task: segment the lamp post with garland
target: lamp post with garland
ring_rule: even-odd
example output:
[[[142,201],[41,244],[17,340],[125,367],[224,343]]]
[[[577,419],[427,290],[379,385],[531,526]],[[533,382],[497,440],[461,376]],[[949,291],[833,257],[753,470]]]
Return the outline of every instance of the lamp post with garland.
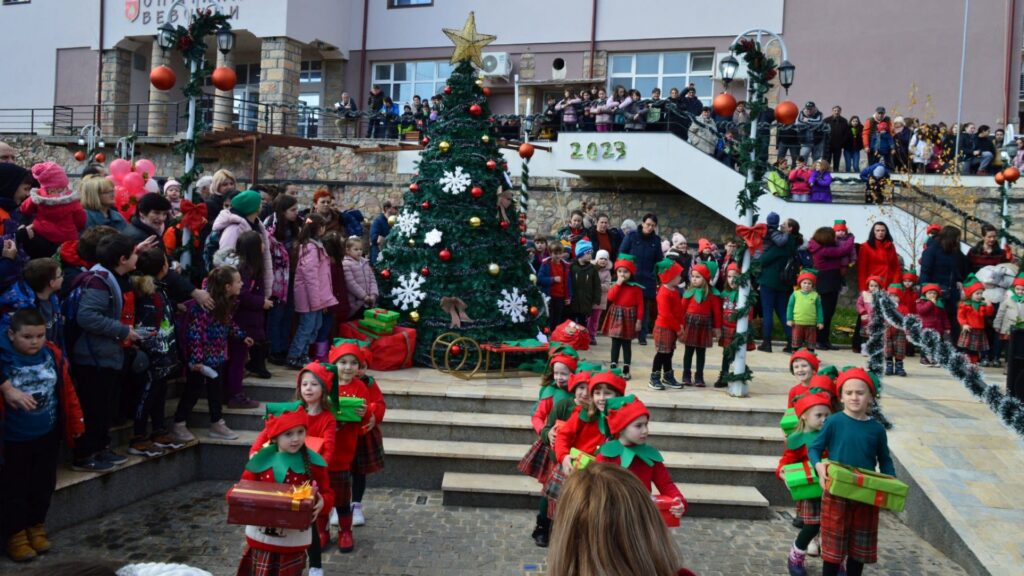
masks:
[[[777,76],[781,85],[787,90],[793,83],[795,67],[788,59],[787,49],[781,37],[770,31],[759,29],[752,29],[737,35],[730,47],[730,54],[720,62],[719,67],[725,87],[734,79],[740,63],[733,54],[743,57],[746,64],[749,81],[748,89],[751,106],[749,135],[740,142],[739,158],[741,171],[746,171],[746,185],[740,192],[738,200],[739,215],[746,230],[753,229],[758,210],[757,201],[764,192],[763,178],[766,168],[765,163],[757,161],[761,149],[767,149],[768,131],[758,135],[759,120],[767,105],[766,95],[772,86],[772,80]],[[747,343],[750,339],[749,307],[756,299],[751,296],[750,284],[751,268],[751,249],[749,245],[744,246],[735,315],[737,315],[736,335],[727,350],[735,359],[731,373],[727,378],[729,395],[736,397],[745,397],[749,395],[748,383],[752,375],[746,364]],[[765,54],[764,48],[774,40],[780,45],[783,61],[779,64]],[[726,94],[734,110],[736,100]],[[767,42],[762,44],[763,37],[768,37]],[[765,146],[757,144],[760,138]]]

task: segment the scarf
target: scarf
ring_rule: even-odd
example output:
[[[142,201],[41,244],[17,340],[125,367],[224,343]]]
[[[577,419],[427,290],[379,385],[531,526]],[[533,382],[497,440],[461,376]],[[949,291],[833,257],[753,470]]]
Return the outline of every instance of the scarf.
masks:
[[[656,463],[664,461],[663,457],[658,450],[646,444],[627,446],[623,444],[617,439],[608,442],[603,445],[600,450],[600,454],[608,458],[612,458],[619,457],[622,468],[629,468],[635,458],[638,458],[648,466],[652,466]]]
[[[312,474],[307,468],[302,452],[290,453],[279,451],[276,445],[272,443],[259,451],[246,463],[245,470],[255,473],[261,473],[269,469],[273,470],[274,478],[277,483],[283,483],[289,471],[299,474]],[[314,451],[307,449],[309,463],[316,466],[327,467],[326,463],[322,457]]]

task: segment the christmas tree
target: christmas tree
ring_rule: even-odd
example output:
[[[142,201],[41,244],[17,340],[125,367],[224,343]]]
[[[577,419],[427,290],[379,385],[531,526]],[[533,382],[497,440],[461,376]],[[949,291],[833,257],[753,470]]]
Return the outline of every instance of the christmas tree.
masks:
[[[544,301],[530,267],[525,246],[525,218],[499,148],[487,101],[488,92],[472,63],[480,64],[480,49],[495,37],[476,33],[472,12],[463,29],[444,31],[457,45],[451,62],[457,65],[444,88],[443,107],[436,121],[427,129],[417,171],[404,196],[403,206],[375,266],[384,307],[401,312],[401,324],[417,328],[416,362],[429,365],[431,345],[442,333],[455,332],[481,343],[533,339],[544,319]]]

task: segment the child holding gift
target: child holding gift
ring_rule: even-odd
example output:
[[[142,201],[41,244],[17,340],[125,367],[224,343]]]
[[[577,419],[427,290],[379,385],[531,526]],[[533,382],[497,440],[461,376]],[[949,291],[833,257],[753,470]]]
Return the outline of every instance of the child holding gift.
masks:
[[[797,276],[797,284],[799,289],[791,294],[787,308],[787,323],[791,328],[791,345],[794,350],[804,347],[813,352],[816,346],[817,336],[817,331],[823,328],[824,315],[821,298],[815,289],[817,278],[814,272],[806,269]]]
[[[320,455],[305,446],[309,418],[304,408],[299,406],[291,410],[286,410],[277,415],[268,415],[264,431],[271,443],[254,454],[246,464],[242,479],[300,486],[308,482],[317,488],[328,486],[327,463]],[[319,538],[315,538],[311,528],[300,530],[279,529],[248,525],[245,529],[247,546],[238,569],[238,574],[255,576],[265,574],[285,576],[301,576],[305,567],[308,548],[316,555],[319,551]],[[325,505],[329,505],[330,492],[316,492],[311,525],[315,522]],[[309,573],[315,575],[314,568]]]
[[[685,514],[688,502],[672,480],[663,461],[662,455],[655,449],[647,445],[648,429],[650,414],[646,407],[641,401],[632,395],[607,399],[606,405],[606,418],[608,432],[613,439],[602,445],[596,460],[619,465],[633,473],[650,492],[652,483],[658,488],[660,495],[673,498],[677,501],[670,509],[671,513],[678,518]]]
[[[994,307],[984,302],[984,285],[971,273],[963,282],[966,299],[959,304],[957,312],[957,319],[962,328],[958,339],[957,344],[967,355],[972,363],[977,364],[980,355],[989,349],[989,345],[985,331],[985,318],[994,316],[995,312]]]
[[[690,284],[683,296],[683,329],[679,339],[685,344],[683,385],[705,387],[703,371],[705,363],[706,350],[713,346],[714,339],[720,335],[722,307],[716,294],[711,288],[710,284],[718,266],[712,261],[691,266]],[[695,353],[697,358],[695,378],[691,379],[691,365]]]
[[[816,438],[827,418],[832,412],[832,398],[828,393],[820,392],[800,396],[796,403],[796,413],[799,419],[796,430],[787,440],[786,449],[777,467],[776,475],[783,480],[783,466],[807,461],[807,445]],[[801,529],[791,548],[788,559],[790,574],[806,574],[804,563],[807,555],[816,556],[820,555],[820,544],[815,540],[820,532],[821,514],[821,498],[812,498],[796,501],[796,514],[802,523]]]
[[[812,379],[817,372],[820,366],[820,360],[813,352],[805,349],[796,350],[791,356],[790,361],[790,373],[795,376],[797,380],[796,384],[789,390],[788,397],[787,408],[794,408],[797,396],[806,394]]]
[[[334,456],[328,464],[331,488],[334,492],[335,504],[339,522],[338,546],[341,553],[350,553],[355,549],[352,533],[352,516],[351,499],[352,495],[351,474],[351,467],[359,437],[370,423],[375,421],[375,415],[368,409],[369,393],[364,382],[358,378],[358,372],[363,354],[359,345],[349,342],[344,342],[330,349],[330,360],[337,369],[338,374],[336,398],[358,398],[363,400],[362,404],[354,408],[354,416],[359,419],[343,418],[338,411]],[[335,410],[341,406],[336,404]]]
[[[838,576],[844,557],[847,561],[845,572],[851,576],[859,576],[863,571],[863,565],[877,562],[878,507],[829,494],[827,488],[828,472],[826,463],[821,460],[827,450],[829,460],[867,470],[876,470],[876,465],[883,474],[895,475],[893,461],[889,452],[885,428],[869,415],[870,409],[879,392],[878,384],[872,375],[862,368],[852,367],[844,370],[837,379],[837,390],[843,404],[843,411],[828,417],[819,435],[808,447],[808,460],[814,465],[825,493],[822,498],[821,519],[821,549],[823,564],[822,576]]]
[[[608,307],[603,331],[611,337],[611,370],[616,369],[621,351],[623,355],[624,362],[621,373],[626,380],[630,380],[631,340],[636,337],[640,327],[640,319],[644,317],[644,305],[643,286],[631,281],[636,273],[636,266],[631,258],[621,257],[614,264],[616,278],[615,283],[608,291]]]
[[[718,378],[714,384],[714,388],[723,388],[727,386],[726,375],[729,369],[725,350],[732,342],[735,336],[738,319],[731,319],[737,306],[738,290],[737,280],[741,273],[739,265],[735,262],[731,262],[726,269],[725,288],[718,296],[721,304],[722,330],[719,344],[723,349],[722,367]],[[755,350],[754,340],[750,339],[747,343],[747,351]],[[749,321],[752,325],[754,312],[752,307],[749,312]]]
[[[63,168],[52,162],[43,162],[32,166],[32,175],[40,184],[38,191],[34,191],[21,204],[20,211],[24,216],[35,215],[31,224],[24,229],[25,238],[19,238],[19,243],[31,258],[48,257],[52,256],[63,242],[76,240],[81,232],[85,229],[87,216],[81,204],[78,192],[69,188],[69,180]]]
[[[372,418],[366,425],[357,443],[356,450],[352,464],[352,496],[353,526],[361,526],[365,524],[365,518],[362,502],[366,487],[366,476],[381,471],[384,466],[384,453],[381,426],[386,410],[386,403],[381,390],[374,377],[367,375],[366,371],[372,356],[369,347],[360,345],[362,355],[357,376],[366,386],[368,394],[367,411],[372,414]]]
[[[678,289],[681,279],[683,268],[677,263],[668,259],[664,259],[656,264],[656,271],[661,284],[657,293],[657,316],[653,332],[656,349],[649,383],[649,387],[656,390],[665,390],[665,385],[676,390],[684,387],[675,379],[672,364],[672,359],[678,336],[682,328],[683,316],[683,303]]]
[[[923,286],[921,290],[922,296],[916,303],[916,312],[920,316],[923,328],[936,330],[944,340],[949,341],[951,329],[949,319],[944,309],[944,303],[941,297],[941,287],[937,284],[931,283]],[[920,364],[927,366],[934,365],[932,360],[921,353]],[[1021,292],[1024,293],[1024,279],[1021,279]]]

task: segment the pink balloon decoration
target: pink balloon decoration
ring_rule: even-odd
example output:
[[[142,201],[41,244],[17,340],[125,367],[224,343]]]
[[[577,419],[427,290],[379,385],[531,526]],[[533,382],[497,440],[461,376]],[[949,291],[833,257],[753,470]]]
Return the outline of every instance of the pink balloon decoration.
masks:
[[[125,190],[134,195],[143,192],[145,183],[142,175],[138,172],[131,172],[123,177],[122,184]]]
[[[135,172],[136,172],[147,177],[154,177],[156,170],[155,164],[151,161],[147,159],[141,159],[136,161],[135,166]]]
[[[109,166],[109,174],[117,181],[121,179],[125,175],[131,171],[131,163],[125,159],[119,158],[112,161]]]

